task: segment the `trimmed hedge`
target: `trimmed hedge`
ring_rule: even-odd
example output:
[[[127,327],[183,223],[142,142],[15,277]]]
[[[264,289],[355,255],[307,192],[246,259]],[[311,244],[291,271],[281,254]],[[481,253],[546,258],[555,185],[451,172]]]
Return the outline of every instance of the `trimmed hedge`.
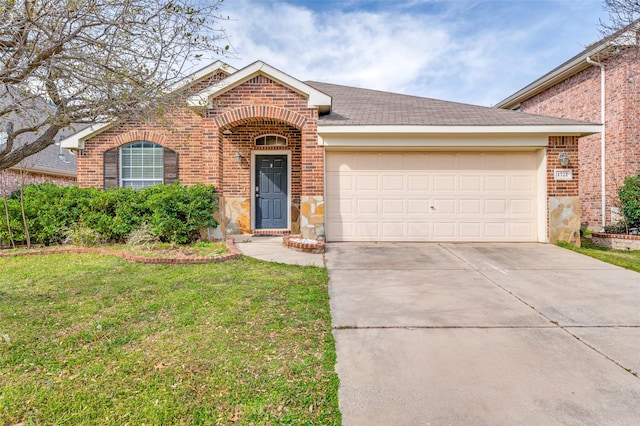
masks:
[[[62,243],[70,231],[81,227],[91,229],[110,242],[124,242],[130,233],[146,222],[154,234],[162,241],[182,244],[197,241],[201,228],[218,226],[213,217],[217,209],[217,195],[213,186],[197,185],[188,187],[177,183],[170,185],[158,185],[137,190],[126,188],[112,188],[105,191],[94,188],[81,189],[75,186],[61,187],[51,184],[35,184],[24,187],[24,206],[32,242],[48,245]],[[15,192],[7,200],[13,237],[16,242],[24,242],[25,238],[20,207],[19,193]],[[0,219],[0,240],[7,242],[9,238],[5,215],[3,210]]]

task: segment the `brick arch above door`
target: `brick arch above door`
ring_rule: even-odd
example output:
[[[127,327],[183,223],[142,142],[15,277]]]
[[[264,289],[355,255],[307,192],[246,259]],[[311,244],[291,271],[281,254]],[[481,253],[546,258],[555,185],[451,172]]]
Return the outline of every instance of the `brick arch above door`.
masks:
[[[297,128],[302,129],[307,124],[308,118],[296,112],[286,109],[278,107],[266,105],[254,105],[241,107],[224,113],[216,117],[214,120],[218,128],[227,127],[231,125],[241,125],[253,121],[257,118],[278,120]]]

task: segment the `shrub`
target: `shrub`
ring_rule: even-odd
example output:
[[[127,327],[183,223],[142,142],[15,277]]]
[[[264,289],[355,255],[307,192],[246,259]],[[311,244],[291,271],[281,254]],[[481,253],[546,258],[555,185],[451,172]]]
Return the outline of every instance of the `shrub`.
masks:
[[[618,194],[622,207],[623,214],[630,228],[636,228],[640,227],[640,174],[626,178],[623,185],[618,190]]]
[[[199,230],[204,227],[214,227],[218,225],[213,218],[212,206],[216,205],[217,198],[213,187],[201,185],[185,187],[175,184],[149,187],[144,189],[140,192],[146,200],[145,207],[150,212],[149,223],[153,233],[159,237],[162,241],[182,244],[196,241],[199,236]]]
[[[627,223],[624,219],[615,223],[607,225],[604,228],[604,232],[610,234],[627,234],[627,232],[628,228]]]
[[[151,248],[159,242],[159,238],[152,232],[150,225],[145,221],[139,228],[135,229],[131,232],[127,238],[127,244],[133,246],[141,246],[147,248]]]
[[[71,244],[84,247],[94,247],[105,243],[106,239],[101,234],[95,230],[90,228],[83,224],[79,224],[69,229],[66,232],[65,244]]]
[[[36,184],[25,187],[24,192],[25,212],[33,242],[50,245],[65,242],[71,231],[78,233],[79,226],[94,231],[96,236],[109,242],[125,242],[132,232],[147,222],[152,234],[163,242],[188,243],[198,240],[200,228],[218,226],[213,217],[217,207],[217,198],[214,187],[202,185],[187,187],[177,183],[170,185],[159,185],[139,190],[124,188],[115,188],[104,191],[95,188],[81,189],[77,187],[61,187],[51,184]],[[25,240],[20,209],[20,205],[17,194],[12,194],[7,201],[10,213],[10,221],[15,241],[20,242]],[[0,239],[4,241],[8,240],[8,231],[5,216],[0,215]]]

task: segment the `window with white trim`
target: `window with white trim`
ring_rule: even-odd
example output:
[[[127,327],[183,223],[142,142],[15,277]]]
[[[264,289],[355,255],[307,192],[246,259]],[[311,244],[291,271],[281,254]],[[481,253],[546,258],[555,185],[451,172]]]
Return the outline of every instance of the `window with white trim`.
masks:
[[[164,158],[163,147],[155,143],[139,141],[120,147],[120,186],[124,187],[139,188],[161,184],[163,183],[164,167]]]
[[[255,146],[287,146],[287,138],[279,135],[266,135],[255,138]]]

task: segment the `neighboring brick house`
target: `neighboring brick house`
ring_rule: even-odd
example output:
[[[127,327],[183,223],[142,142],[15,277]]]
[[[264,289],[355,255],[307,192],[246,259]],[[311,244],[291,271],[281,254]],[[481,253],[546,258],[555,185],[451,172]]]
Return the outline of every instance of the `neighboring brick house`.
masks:
[[[62,145],[78,152],[78,184],[83,187],[142,186],[179,181],[184,184],[215,184],[220,197],[219,236],[234,233],[299,233],[306,238],[325,238],[329,241],[546,241],[568,240],[579,244],[578,172],[569,181],[554,178],[560,152],[576,163],[579,137],[599,131],[601,126],[582,121],[554,118],[318,82],[302,82],[260,61],[238,70],[219,61],[185,79],[176,89],[184,92],[187,106],[174,110],[168,124],[114,122],[90,127],[62,141]]]
[[[640,167],[640,117],[638,113],[640,106],[640,58],[636,47],[636,33],[627,28],[588,47],[580,53],[499,103],[494,107],[550,116],[604,123],[604,132],[581,139],[579,144],[580,198],[582,206],[581,212],[583,225],[600,231],[604,226],[620,219],[617,190],[627,176],[638,174]]]
[[[10,194],[18,188],[20,184],[47,183],[52,183],[62,186],[76,184],[76,156],[67,150],[57,145],[51,145],[42,151],[27,158],[11,168],[0,171],[0,196],[5,196]]]

